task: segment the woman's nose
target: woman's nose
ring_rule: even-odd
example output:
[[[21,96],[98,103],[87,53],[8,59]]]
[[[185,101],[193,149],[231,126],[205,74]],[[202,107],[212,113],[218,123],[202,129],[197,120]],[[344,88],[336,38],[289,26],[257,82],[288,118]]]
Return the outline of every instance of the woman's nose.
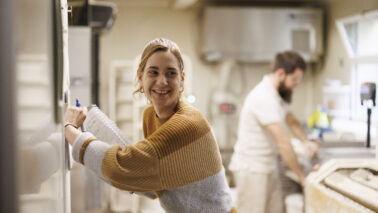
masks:
[[[158,85],[167,85],[168,84],[167,79],[164,75],[161,75],[159,76],[157,81]]]

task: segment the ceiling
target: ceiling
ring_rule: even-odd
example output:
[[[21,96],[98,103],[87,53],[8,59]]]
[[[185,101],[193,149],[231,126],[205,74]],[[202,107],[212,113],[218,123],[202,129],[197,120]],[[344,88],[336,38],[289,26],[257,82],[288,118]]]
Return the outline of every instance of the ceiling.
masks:
[[[210,5],[229,6],[317,6],[315,5],[321,6],[325,6],[331,2],[332,1],[338,1],[336,0],[203,0],[204,4]]]
[[[120,6],[126,6],[149,7],[168,7],[177,4],[178,2],[181,3],[195,5],[193,4],[205,6],[209,5],[216,6],[294,6],[292,7],[301,6],[327,6],[331,2],[339,0],[98,0],[101,1],[107,1],[114,2]],[[97,1],[93,0],[91,1]]]

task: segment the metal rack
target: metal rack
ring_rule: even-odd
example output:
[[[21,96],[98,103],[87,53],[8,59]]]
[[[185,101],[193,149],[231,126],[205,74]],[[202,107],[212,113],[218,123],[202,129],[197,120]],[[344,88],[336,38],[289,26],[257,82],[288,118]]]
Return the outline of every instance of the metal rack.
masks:
[[[126,137],[128,139],[133,143],[135,143],[143,139],[142,121],[143,111],[147,104],[147,102],[144,97],[137,95],[133,95],[133,91],[136,89],[135,84],[135,79],[137,67],[137,60],[132,61],[130,60],[117,60],[111,62],[109,77],[109,117],[116,122],[117,125]],[[112,187],[110,192],[111,196],[110,205],[111,210],[115,212],[121,212],[130,211],[134,213],[139,212],[140,197],[131,195],[129,192],[123,191]]]

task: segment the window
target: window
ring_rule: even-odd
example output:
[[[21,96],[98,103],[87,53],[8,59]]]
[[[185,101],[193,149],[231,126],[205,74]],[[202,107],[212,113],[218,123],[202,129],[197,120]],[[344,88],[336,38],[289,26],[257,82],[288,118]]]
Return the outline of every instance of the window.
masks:
[[[360,87],[362,83],[367,82],[378,84],[378,10],[372,11],[363,14],[349,17],[337,20],[336,24],[345,46],[346,46],[348,54],[353,64],[353,70],[351,78],[351,87],[352,91],[351,98],[351,118],[354,120],[366,120],[367,116],[366,107],[361,106],[360,95]],[[377,116],[372,115],[372,121],[378,121]]]

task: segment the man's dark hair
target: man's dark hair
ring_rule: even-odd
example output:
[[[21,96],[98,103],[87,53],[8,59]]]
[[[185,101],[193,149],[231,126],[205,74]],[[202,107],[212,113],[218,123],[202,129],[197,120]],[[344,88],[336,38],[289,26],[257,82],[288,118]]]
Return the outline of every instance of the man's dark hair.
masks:
[[[282,68],[284,69],[286,74],[290,74],[292,73],[298,68],[302,69],[304,72],[306,69],[306,64],[304,60],[297,52],[293,51],[285,51],[276,54],[275,59],[272,66],[272,71],[274,72],[279,69]]]

